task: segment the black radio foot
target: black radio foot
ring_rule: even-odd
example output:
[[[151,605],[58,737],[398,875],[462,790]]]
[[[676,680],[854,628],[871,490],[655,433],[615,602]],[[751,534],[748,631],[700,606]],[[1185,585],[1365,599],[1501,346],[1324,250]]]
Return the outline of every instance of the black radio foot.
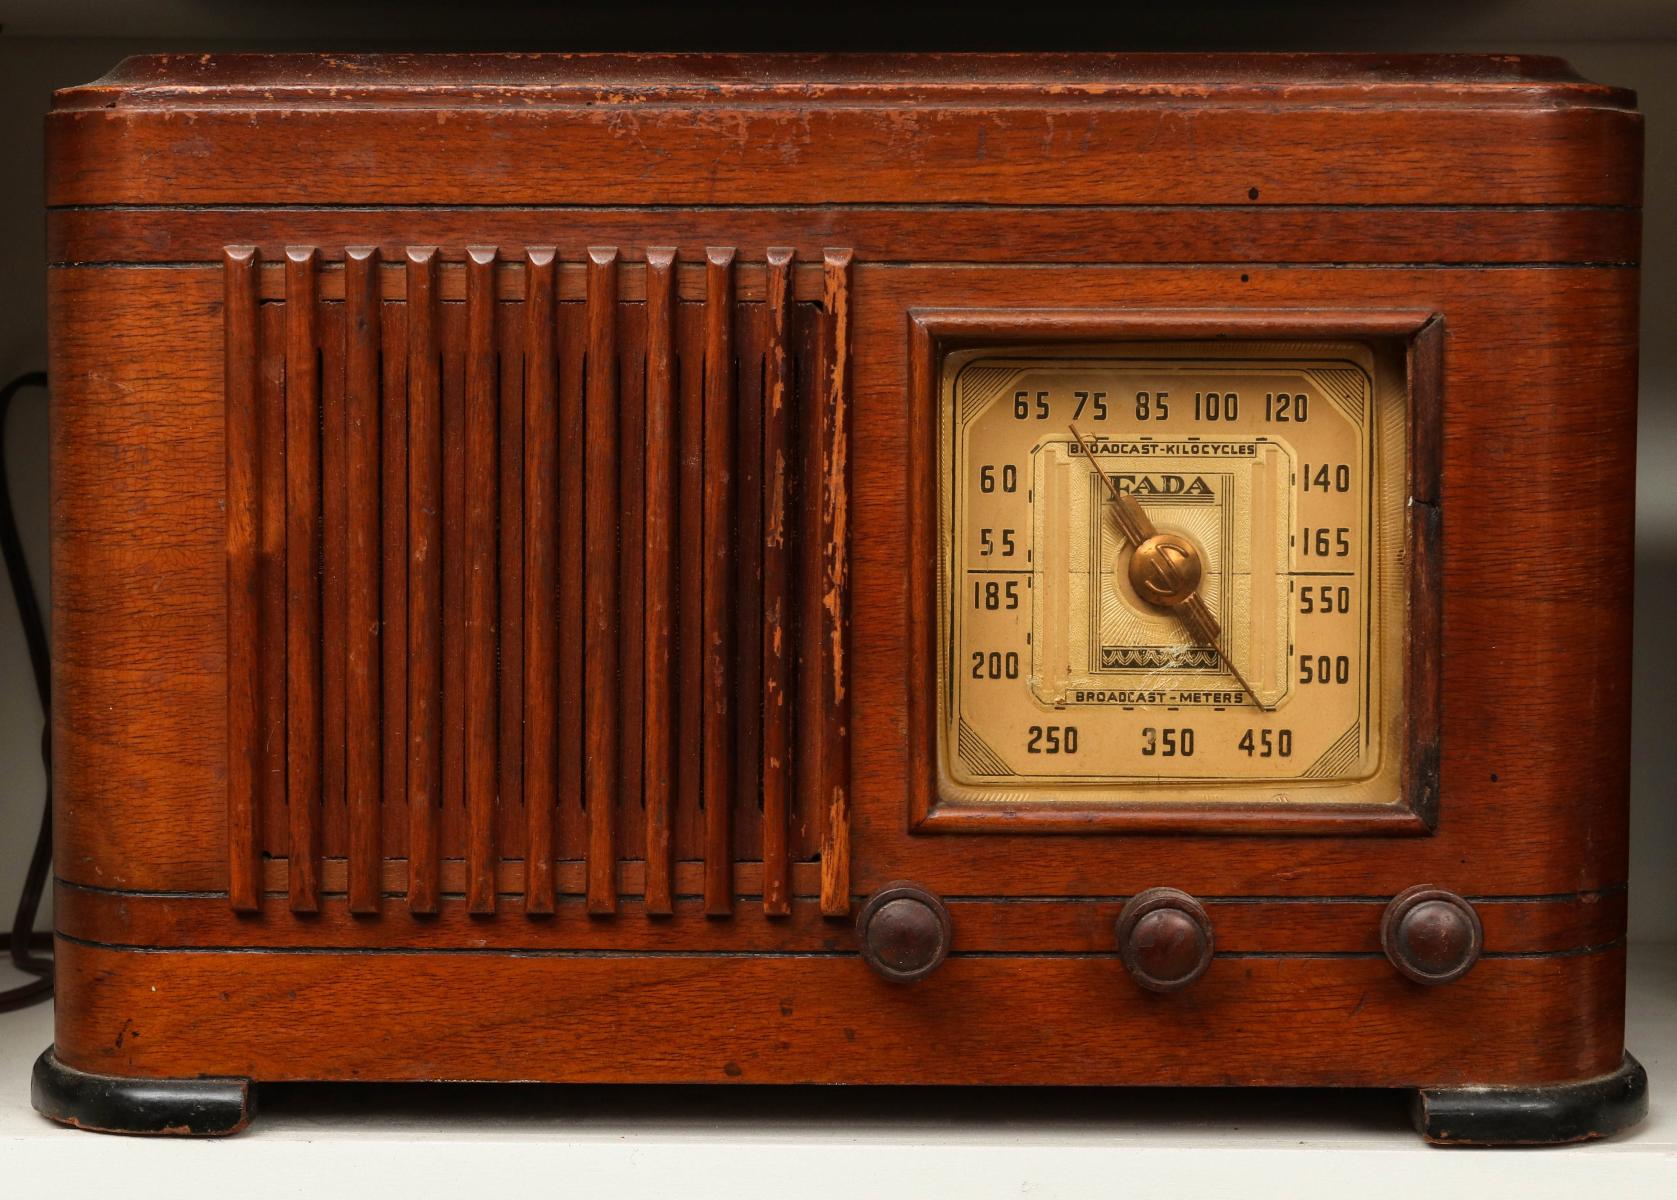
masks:
[[[1499,1146],[1564,1144],[1606,1137],[1634,1126],[1646,1116],[1648,1108],[1646,1071],[1635,1058],[1626,1053],[1618,1071],[1595,1079],[1546,1087],[1481,1087],[1416,1090],[1412,1104],[1412,1116],[1416,1129],[1428,1142],[1439,1145]]]
[[[155,1079],[113,1076],[83,1072],[60,1063],[50,1047],[37,1059],[33,1070],[31,1096],[34,1108],[49,1119],[81,1129],[119,1134],[212,1137],[237,1133],[249,1123],[254,1111],[252,1081],[242,1078]]]

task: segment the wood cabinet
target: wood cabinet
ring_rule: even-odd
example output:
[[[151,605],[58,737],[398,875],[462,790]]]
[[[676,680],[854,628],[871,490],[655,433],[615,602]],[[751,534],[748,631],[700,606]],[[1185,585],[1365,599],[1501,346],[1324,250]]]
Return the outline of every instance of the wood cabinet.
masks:
[[[1621,1066],[1641,125],[1632,98],[1543,59],[1319,56],[276,56],[144,57],[57,97],[49,122],[59,1063],[117,1078],[1549,1086],[1609,1075]],[[1076,810],[935,819],[938,355],[1011,328],[1044,342],[1360,338],[1401,360],[1415,537],[1407,551],[1405,779],[1402,811],[1346,816],[1329,804],[1240,815],[1190,804],[1114,822]],[[1127,898],[1159,886],[1193,896],[1215,936],[1208,969],[1177,992],[1143,990],[1125,971],[1114,925]],[[1417,884],[1463,897],[1483,926],[1478,962],[1456,982],[1428,988],[1395,971],[1381,948],[1386,903]],[[870,894],[909,879],[947,906],[947,961],[916,983],[880,979],[859,952],[854,916]]]

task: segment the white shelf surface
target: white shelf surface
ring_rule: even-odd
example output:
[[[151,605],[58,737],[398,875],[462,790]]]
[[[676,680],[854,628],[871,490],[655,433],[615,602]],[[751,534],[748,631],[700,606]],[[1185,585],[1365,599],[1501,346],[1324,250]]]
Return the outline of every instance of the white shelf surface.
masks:
[[[52,1036],[48,1006],[0,1016],[0,1163],[7,1197],[117,1195],[129,1200],[187,1200],[201,1196],[402,1198],[523,1191],[566,1197],[681,1196],[685,1199],[914,1197],[1166,1196],[1174,1200],[1237,1196],[1519,1196],[1524,1200],[1677,1196],[1677,946],[1632,948],[1626,1041],[1652,1079],[1650,1116],[1637,1130],[1590,1145],[1548,1150],[1440,1150],[1423,1145],[1407,1124],[1405,1092],[1276,1090],[545,1087],[518,1085],[291,1085],[259,1089],[257,1119],[244,1135],[208,1141],[114,1137],[60,1128],[33,1113],[28,1100],[29,1067]]]

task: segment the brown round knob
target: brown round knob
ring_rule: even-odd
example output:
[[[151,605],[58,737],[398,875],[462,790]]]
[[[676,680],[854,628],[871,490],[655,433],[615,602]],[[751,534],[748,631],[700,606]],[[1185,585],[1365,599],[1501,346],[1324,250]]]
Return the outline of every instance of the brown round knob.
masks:
[[[901,881],[893,882],[872,895],[862,907],[857,920],[857,936],[864,959],[885,979],[905,984],[922,978],[937,968],[947,956],[952,938],[952,923],[946,906],[938,896],[916,883]]]
[[[1173,888],[1151,888],[1129,899],[1117,919],[1117,940],[1123,964],[1138,985],[1156,992],[1169,992],[1185,987],[1200,977],[1210,965],[1214,948],[1212,928],[1204,908],[1191,896]]]
[[[1483,947],[1483,927],[1473,906],[1455,893],[1423,885],[1407,889],[1392,900],[1385,910],[1381,930],[1382,946],[1389,960],[1402,975],[1419,984],[1436,985],[1450,982],[1466,974],[1479,957]]]

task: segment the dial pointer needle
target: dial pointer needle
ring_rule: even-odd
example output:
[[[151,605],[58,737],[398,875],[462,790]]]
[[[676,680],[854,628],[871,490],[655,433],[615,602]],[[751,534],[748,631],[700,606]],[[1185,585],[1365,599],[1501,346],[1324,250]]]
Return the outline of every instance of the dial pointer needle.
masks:
[[[1222,644],[1220,627],[1197,590],[1172,607],[1195,640],[1215,650],[1222,662],[1254,703],[1264,711],[1273,711],[1273,707],[1265,703],[1241,672]],[[1114,513],[1122,533],[1135,550],[1159,533],[1138,502],[1119,490],[1111,478],[1098,464],[1087,441],[1073,423],[1069,428],[1092,468],[1105,485],[1114,502]]]

